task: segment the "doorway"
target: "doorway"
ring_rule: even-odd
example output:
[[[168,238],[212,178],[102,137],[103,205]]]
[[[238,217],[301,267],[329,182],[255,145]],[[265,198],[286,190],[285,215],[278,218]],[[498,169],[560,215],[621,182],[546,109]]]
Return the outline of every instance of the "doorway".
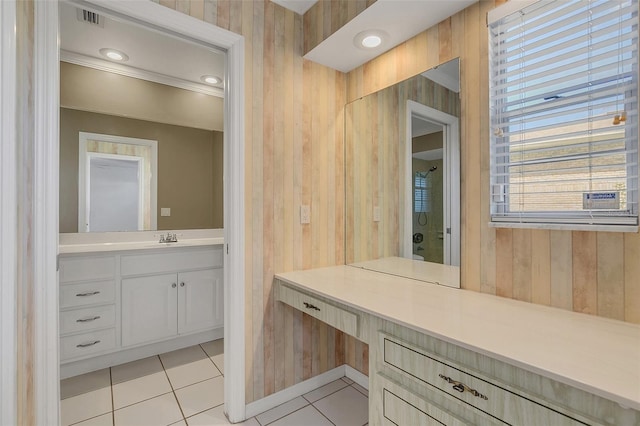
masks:
[[[180,36],[204,45],[215,43],[215,48],[226,50],[224,158],[225,162],[224,214],[225,220],[224,297],[226,306],[234,305],[236,309],[225,309],[225,371],[225,410],[232,422],[244,420],[244,267],[242,243],[244,239],[244,183],[243,110],[244,43],[243,37],[151,2],[113,2],[101,0],[74,2],[97,11],[148,26],[175,36]],[[34,183],[34,194],[45,194],[40,198],[34,199],[35,221],[41,220],[36,228],[39,241],[35,263],[38,275],[34,281],[35,293],[40,296],[34,303],[36,313],[33,347],[36,378],[34,393],[34,417],[38,420],[59,418],[59,395],[57,276],[55,265],[57,250],[58,226],[55,213],[58,208],[59,183],[57,178],[59,170],[57,154],[58,142],[59,75],[58,71],[58,2],[35,2],[34,40],[35,134],[34,151],[41,167]]]

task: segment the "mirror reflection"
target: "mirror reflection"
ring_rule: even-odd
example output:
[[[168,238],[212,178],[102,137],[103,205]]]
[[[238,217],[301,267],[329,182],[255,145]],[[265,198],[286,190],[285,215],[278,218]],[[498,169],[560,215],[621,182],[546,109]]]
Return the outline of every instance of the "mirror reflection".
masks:
[[[347,263],[374,269],[373,260],[394,257],[402,257],[427,264],[436,263],[459,266],[460,253],[459,190],[459,124],[460,108],[459,85],[459,59],[454,60],[352,102],[345,109],[346,205],[346,253]],[[407,275],[416,278],[414,272],[408,271]],[[402,275],[401,271],[393,272]]]
[[[224,52],[193,43],[112,17],[94,13],[87,14],[73,4],[61,3],[60,8],[60,195],[59,228],[61,233],[123,231],[199,229],[223,228],[223,81],[226,56]],[[119,62],[107,53],[114,49],[123,54]]]

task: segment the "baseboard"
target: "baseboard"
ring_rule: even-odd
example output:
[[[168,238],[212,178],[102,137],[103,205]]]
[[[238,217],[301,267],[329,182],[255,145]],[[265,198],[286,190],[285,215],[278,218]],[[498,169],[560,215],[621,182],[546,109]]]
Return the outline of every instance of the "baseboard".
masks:
[[[250,418],[262,413],[297,397],[301,396],[322,386],[346,376],[364,388],[368,390],[368,376],[345,364],[344,364],[333,369],[275,393],[246,405],[246,418]]]
[[[246,418],[250,418],[284,403],[318,388],[338,379],[345,376],[345,364],[292,386],[246,405]]]
[[[122,349],[107,354],[95,356],[87,359],[60,364],[60,379],[71,377],[105,368],[156,355],[209,341],[223,338],[223,327],[220,328],[178,337],[169,340],[132,348]]]
[[[345,377],[349,378],[355,382],[359,385],[368,390],[369,380],[368,376],[364,374],[350,366],[345,364]]]

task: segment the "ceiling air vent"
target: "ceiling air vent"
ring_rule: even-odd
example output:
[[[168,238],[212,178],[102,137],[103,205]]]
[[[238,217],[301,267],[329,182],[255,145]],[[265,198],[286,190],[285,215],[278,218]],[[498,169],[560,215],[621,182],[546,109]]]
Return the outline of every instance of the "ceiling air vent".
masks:
[[[98,26],[102,28],[104,27],[104,18],[97,13],[82,9],[77,9],[77,18],[79,21]]]

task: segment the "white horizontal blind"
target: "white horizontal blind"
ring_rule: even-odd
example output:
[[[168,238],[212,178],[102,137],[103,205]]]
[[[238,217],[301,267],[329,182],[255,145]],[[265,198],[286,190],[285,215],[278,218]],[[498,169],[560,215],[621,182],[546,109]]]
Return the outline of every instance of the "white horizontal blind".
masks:
[[[415,174],[414,185],[414,212],[418,213],[425,212],[430,212],[430,207],[431,203],[430,198],[431,181],[428,174],[418,172]]]
[[[638,5],[637,0],[543,0],[489,24],[491,77],[491,214],[493,222],[630,225],[637,225],[638,215]]]

